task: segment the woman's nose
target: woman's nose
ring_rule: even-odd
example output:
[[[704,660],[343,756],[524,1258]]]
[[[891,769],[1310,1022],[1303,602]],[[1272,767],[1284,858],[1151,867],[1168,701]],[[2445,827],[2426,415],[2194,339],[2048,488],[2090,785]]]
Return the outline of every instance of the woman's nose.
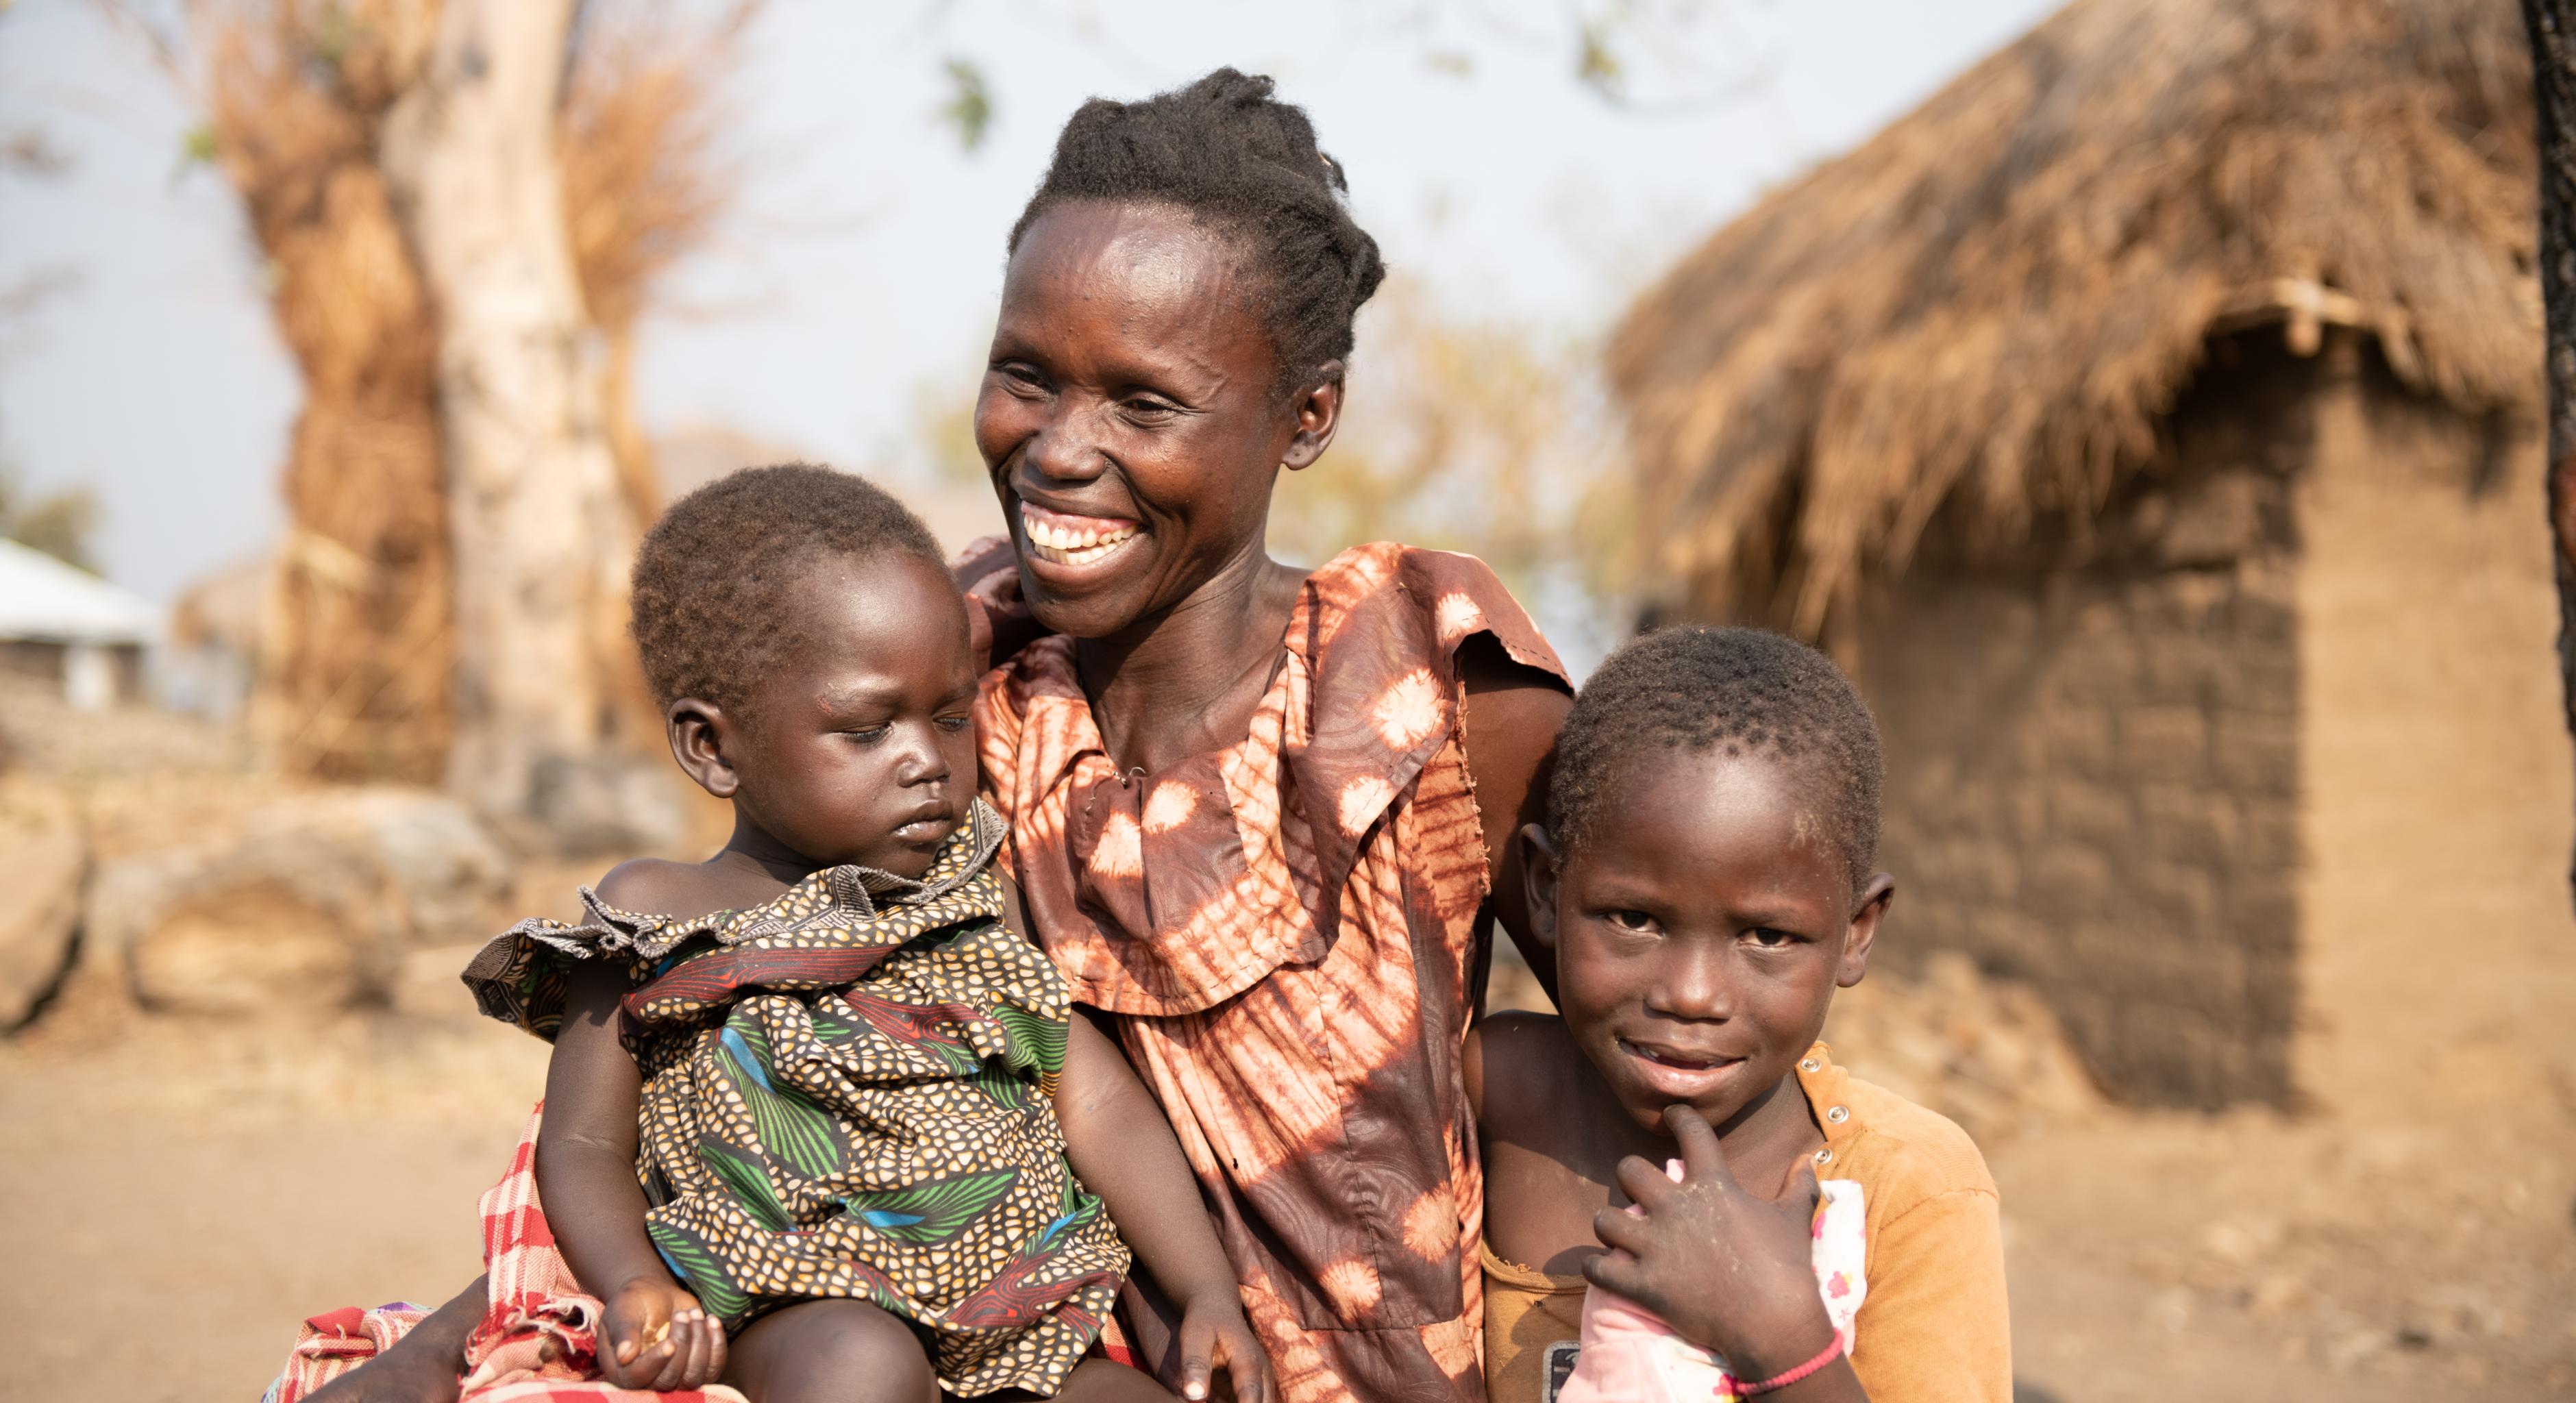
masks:
[[[1058,396],[1043,424],[1029,439],[1022,458],[1023,470],[1042,480],[1052,482],[1086,482],[1099,475],[1105,461],[1088,412],[1074,395]]]

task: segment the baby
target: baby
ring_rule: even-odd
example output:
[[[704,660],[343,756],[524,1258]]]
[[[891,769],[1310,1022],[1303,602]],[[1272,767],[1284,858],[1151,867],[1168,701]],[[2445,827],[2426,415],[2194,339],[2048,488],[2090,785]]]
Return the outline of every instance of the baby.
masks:
[[[528,920],[484,949],[465,974],[484,1010],[554,1041],[534,1165],[547,1225],[582,1292],[597,1297],[596,1370],[617,1386],[674,1391],[724,1384],[760,1403],[829,1398],[932,1403],[942,1395],[1169,1398],[1153,1380],[1092,1350],[1134,1252],[1180,1308],[1184,1393],[1202,1398],[1218,1365],[1244,1400],[1267,1397],[1268,1370],[1175,1137],[1112,1043],[1071,1009],[1062,979],[1018,929],[1017,901],[993,865],[1003,826],[976,798],[968,617],[930,533],[898,503],[855,476],[799,464],[737,472],[675,503],[643,542],[634,573],[635,636],[680,768],[734,811],[732,838],[706,862],[628,861],[585,892],[580,925]],[[496,1304],[468,1357],[490,1359],[493,1332],[515,1328]]]
[[[1894,887],[1874,872],[1881,759],[1876,726],[1851,684],[1818,652],[1755,630],[1687,628],[1646,634],[1605,661],[1580,694],[1563,730],[1545,820],[1522,831],[1533,931],[1555,953],[1561,1017],[1499,1014],[1472,1034],[1466,1066],[1485,1162],[1488,1394],[1497,1403],[1656,1403],[1776,1395],[1783,1400],[2009,1401],[2009,1337],[1995,1188],[1973,1143],[1946,1119],[1845,1073],[1818,1039],[1835,989],[1859,983]]]

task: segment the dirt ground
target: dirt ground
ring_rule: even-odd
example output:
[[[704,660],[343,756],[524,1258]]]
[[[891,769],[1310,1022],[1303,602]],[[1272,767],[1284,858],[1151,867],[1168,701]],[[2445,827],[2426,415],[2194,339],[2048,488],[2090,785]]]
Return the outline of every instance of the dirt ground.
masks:
[[[479,1270],[475,1198],[497,1174],[543,1078],[543,1048],[512,1031],[454,1016],[353,1015],[316,1027],[204,1024],[68,1008],[0,1049],[0,1261],[0,1336],[16,1366],[9,1395],[163,1401],[257,1397],[302,1316],[343,1304],[441,1298]],[[2029,1118],[1985,1138],[2003,1194],[2022,1397],[2069,1403],[2281,1399],[2564,1398],[2576,1389],[2576,1095],[2506,1086],[2434,1124],[2358,1126],[2248,1114],[2215,1118],[2090,1110]]]

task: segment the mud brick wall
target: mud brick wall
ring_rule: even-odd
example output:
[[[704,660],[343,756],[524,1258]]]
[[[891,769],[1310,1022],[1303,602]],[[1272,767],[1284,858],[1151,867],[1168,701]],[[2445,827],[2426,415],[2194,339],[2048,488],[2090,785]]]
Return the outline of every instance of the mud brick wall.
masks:
[[[2112,1095],[2137,1103],[2203,1107],[2289,1100],[2299,995],[2300,673],[2291,483],[2310,443],[2302,374],[2286,367],[2230,379],[2226,392],[2185,402],[2168,460],[2096,536],[2011,567],[1925,560],[1867,611],[1855,658],[1857,675],[1885,728],[1890,767],[1881,865],[1897,876],[1899,895],[1879,948],[1901,967],[1933,948],[1966,951],[1988,972],[2030,980],[2058,1013],[2089,1070]]]

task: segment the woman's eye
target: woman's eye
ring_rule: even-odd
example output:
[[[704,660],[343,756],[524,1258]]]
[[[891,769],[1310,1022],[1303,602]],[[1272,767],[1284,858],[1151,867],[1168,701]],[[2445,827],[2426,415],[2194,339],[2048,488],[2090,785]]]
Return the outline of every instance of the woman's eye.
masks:
[[[1144,422],[1159,423],[1178,413],[1177,407],[1158,400],[1143,398],[1132,398],[1125,402],[1125,408],[1130,417]]]

